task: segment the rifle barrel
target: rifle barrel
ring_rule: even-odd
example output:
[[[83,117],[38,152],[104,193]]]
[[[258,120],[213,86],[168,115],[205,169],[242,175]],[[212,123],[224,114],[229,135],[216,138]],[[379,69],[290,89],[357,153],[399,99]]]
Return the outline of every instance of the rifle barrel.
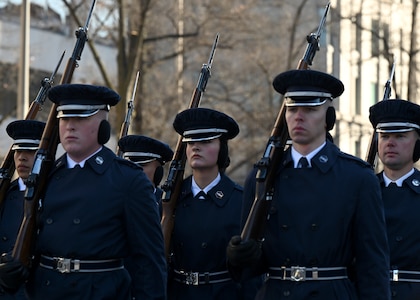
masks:
[[[52,169],[59,140],[57,114],[57,104],[53,103],[42,135],[39,147],[35,155],[35,160],[30,174],[27,180],[27,185],[25,193],[24,214],[17,237],[12,253],[12,257],[19,260],[24,266],[30,266],[31,258],[34,246],[36,235],[36,217],[37,207],[46,189],[48,175]],[[81,59],[81,55],[87,40],[87,32],[88,26],[96,0],[93,1],[86,24],[84,28],[80,28],[76,33],[77,40],[72,55],[68,61],[61,80],[60,84],[69,84],[75,69],[78,66],[77,61]]]
[[[37,114],[42,108],[47,97],[48,92],[52,85],[55,76],[60,66],[64,56],[65,51],[64,51],[55,69],[51,74],[50,78],[44,78],[41,82],[41,86],[36,97],[32,102],[25,118],[27,120],[33,120],[36,118]],[[11,145],[4,159],[0,168],[0,207],[2,207],[8,190],[10,186],[11,179],[15,171],[14,156],[14,152]]]
[[[369,143],[367,152],[365,160],[367,162],[371,165],[373,169],[375,169],[377,164],[378,136],[376,130],[374,129]],[[385,84],[384,89],[384,95],[382,101],[386,101],[387,100],[391,97],[391,93],[392,89],[391,87],[395,70],[395,62],[393,62],[389,78]]]
[[[169,261],[170,254],[170,245],[172,232],[174,225],[176,202],[180,195],[186,161],[186,145],[182,141],[182,137],[179,136],[172,160],[170,166],[167,178],[165,182],[162,186],[163,193],[162,196],[162,215],[161,224],[163,232],[165,247],[165,254]],[[202,66],[198,82],[191,99],[189,106],[189,108],[195,108],[199,106],[208,81],[211,75],[211,68],[219,38],[219,32],[217,34],[213,44],[209,58],[208,63]]]
[[[123,123],[121,127],[119,138],[120,139],[127,135],[131,121],[132,113],[134,109],[134,101],[137,88],[137,85],[139,77],[140,72],[138,71],[136,75],[136,77],[131,98],[127,103],[127,109],[125,118]],[[123,156],[123,152],[117,144],[117,148],[116,153],[118,157],[122,157]]]
[[[285,101],[283,101],[274,125],[268,142],[262,158],[256,164],[257,171],[255,176],[256,182],[256,186],[255,197],[241,234],[242,241],[246,241],[250,239],[259,240],[263,239],[264,226],[267,218],[268,211],[274,192],[274,183],[275,175],[280,165],[285,147],[289,137],[285,118],[286,110]],[[328,2],[316,34],[312,34],[307,37],[308,44],[303,57],[299,62],[297,69],[308,69],[316,53],[319,49],[319,40],[330,6]]]

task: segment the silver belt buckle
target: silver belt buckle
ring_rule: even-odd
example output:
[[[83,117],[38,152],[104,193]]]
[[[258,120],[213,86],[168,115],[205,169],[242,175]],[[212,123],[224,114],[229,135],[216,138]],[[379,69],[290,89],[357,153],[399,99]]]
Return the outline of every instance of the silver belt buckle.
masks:
[[[305,267],[293,266],[291,268],[291,281],[305,281],[306,279],[306,269]]]
[[[54,259],[56,260],[57,264],[56,269],[61,273],[70,273],[71,271],[71,259],[61,258],[55,257]]]
[[[197,272],[183,272],[183,273],[185,277],[185,284],[188,285],[198,285],[199,283],[199,273]]]
[[[392,279],[392,281],[399,281],[399,271],[397,270],[392,270],[392,276],[393,274]]]

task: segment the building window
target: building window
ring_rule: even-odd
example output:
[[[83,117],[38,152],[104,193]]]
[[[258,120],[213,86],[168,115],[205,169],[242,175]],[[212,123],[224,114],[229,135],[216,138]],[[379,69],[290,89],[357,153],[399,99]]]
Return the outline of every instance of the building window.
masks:
[[[372,48],[371,50],[372,56],[379,56],[380,52],[380,31],[379,20],[372,20],[372,30],[371,35],[372,33],[372,38],[371,42]]]
[[[369,101],[369,107],[373,105],[379,101],[380,100],[379,97],[378,91],[379,87],[378,83],[373,83],[372,81],[371,86],[371,98],[366,100]]]
[[[361,157],[361,147],[360,136],[359,139],[355,141],[354,145],[355,149],[355,156],[360,157]]]
[[[362,43],[362,17],[361,13],[357,13],[355,17],[356,35],[356,49],[360,54],[362,47],[361,48]]]
[[[361,89],[361,81],[360,77],[357,77],[355,83],[355,114],[360,115],[361,113],[361,104],[362,100]]]

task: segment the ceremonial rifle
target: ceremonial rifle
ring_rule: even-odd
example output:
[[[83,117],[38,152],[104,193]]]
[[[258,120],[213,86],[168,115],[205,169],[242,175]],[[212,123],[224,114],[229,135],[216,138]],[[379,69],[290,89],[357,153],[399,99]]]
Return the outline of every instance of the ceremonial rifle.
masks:
[[[127,102],[127,110],[126,114],[125,119],[121,127],[119,138],[120,139],[127,135],[131,121],[132,114],[134,109],[134,102],[139,76],[139,72],[138,70],[136,77],[133,90],[131,99]],[[122,157],[123,155],[123,151],[117,145],[117,156]]]
[[[50,77],[45,77],[41,82],[41,87],[35,99],[31,104],[27,114],[25,118],[27,120],[31,120],[35,119],[37,114],[42,108],[44,104],[47,97],[48,92],[51,87],[53,83],[54,78],[64,57],[65,51],[64,51],[55,69],[52,73]],[[0,168],[0,207],[2,207],[10,185],[11,180],[15,171],[14,156],[14,151],[12,150],[13,144],[9,149],[7,154],[4,159]]]
[[[375,169],[377,161],[377,152],[378,144],[377,137],[378,135],[375,129],[374,129],[368,148],[367,154],[365,160]],[[392,67],[389,79],[386,82],[384,88],[384,95],[382,101],[388,100],[391,96],[391,90],[392,90],[391,86],[395,70],[395,61],[392,66]]]
[[[273,197],[274,191],[274,179],[281,162],[286,144],[289,137],[285,119],[286,108],[284,100],[278,114],[264,153],[262,158],[256,164],[257,171],[256,174],[256,189],[255,198],[241,234],[242,241],[246,241],[250,239],[259,240],[263,239],[263,230],[267,219],[269,206]],[[307,36],[307,40],[308,44],[303,57],[299,62],[297,69],[308,69],[312,65],[312,61],[316,53],[319,49],[319,42],[325,21],[330,7],[330,3],[328,3],[325,9],[324,14],[320,22],[317,32]]]
[[[57,111],[57,104],[53,103],[42,135],[40,144],[35,156],[35,160],[30,174],[27,180],[26,185],[24,209],[24,215],[12,253],[12,257],[18,260],[24,265],[29,267],[36,234],[36,214],[39,203],[45,192],[49,173],[52,169],[59,141]],[[92,15],[96,0],[93,1],[84,27],[80,27],[76,32],[77,40],[72,55],[69,59],[62,77],[60,84],[66,84],[70,83],[74,71],[78,64],[77,62],[81,59],[81,55],[87,40],[88,26]]]
[[[165,245],[165,253],[167,258],[169,259],[169,254],[171,237],[174,224],[176,202],[180,194],[184,174],[186,159],[186,144],[182,142],[182,136],[179,136],[170,166],[167,178],[165,182],[162,186],[163,193],[162,196],[162,217],[161,222]],[[201,70],[197,85],[190,101],[189,108],[197,108],[200,103],[202,95],[205,91],[208,80],[211,76],[211,68],[213,60],[219,37],[219,34],[217,34],[213,44],[211,52],[207,64],[203,64]]]

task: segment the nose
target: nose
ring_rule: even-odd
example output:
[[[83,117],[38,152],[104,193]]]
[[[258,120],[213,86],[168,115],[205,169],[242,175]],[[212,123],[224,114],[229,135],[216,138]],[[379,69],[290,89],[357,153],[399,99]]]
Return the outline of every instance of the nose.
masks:
[[[393,137],[391,137],[387,140],[386,145],[386,146],[391,147],[395,146],[395,138]]]
[[[192,151],[195,152],[200,151],[200,144],[197,142],[190,142],[189,144],[191,148]]]
[[[66,124],[66,129],[71,131],[75,129],[74,123],[74,119],[72,118],[68,118],[65,120]]]
[[[302,120],[304,115],[304,111],[302,107],[297,107],[295,115],[295,118],[299,120]]]
[[[192,145],[191,144],[193,150],[199,150],[199,144],[195,142],[193,142]]]
[[[26,161],[27,159],[26,153],[21,151],[17,152],[17,157],[19,161]]]

